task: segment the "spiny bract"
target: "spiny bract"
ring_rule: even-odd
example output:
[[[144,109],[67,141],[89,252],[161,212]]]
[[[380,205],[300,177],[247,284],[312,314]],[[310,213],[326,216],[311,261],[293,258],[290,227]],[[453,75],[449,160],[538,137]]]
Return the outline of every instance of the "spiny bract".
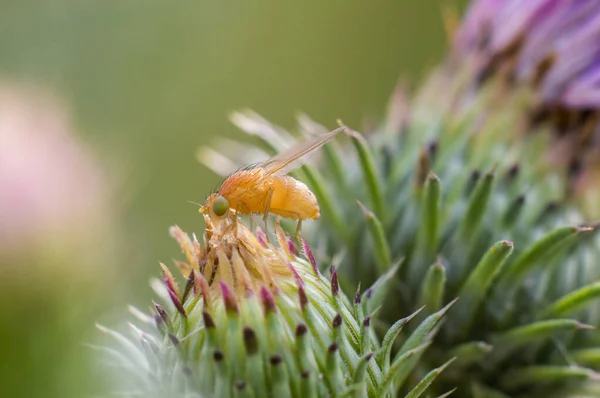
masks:
[[[376,309],[384,298],[393,269],[368,289],[349,300],[339,288],[337,272],[332,266],[330,278],[326,278],[317,268],[312,252],[303,240],[301,255],[293,241],[278,227],[275,234],[278,245],[273,244],[260,229],[255,233],[235,218],[219,217],[210,212],[204,216],[207,225],[202,244],[176,227],[170,229],[187,257],[187,262],[178,262],[177,266],[187,278],[185,288],[181,290],[168,268],[163,265],[163,283],[156,281],[155,288],[165,304],[155,304],[151,315],[132,309],[140,322],[131,326],[133,337],[100,327],[120,343],[120,348],[101,348],[116,367],[114,377],[119,379],[117,394],[132,397],[331,397],[335,396],[362,397],[395,396],[399,390],[409,397],[419,397],[454,358],[444,358],[421,379],[415,379],[411,374],[423,353],[429,346],[449,305],[426,318],[409,334],[401,331],[418,312],[397,321],[380,341],[374,331]],[[398,349],[391,350],[399,335],[403,343]]]
[[[594,229],[597,224],[586,219],[599,208],[583,207],[588,189],[600,186],[591,176],[596,168],[599,144],[598,102],[592,83],[585,104],[576,101],[580,92],[572,89],[596,72],[600,25],[600,2],[505,1],[477,1],[457,35],[450,56],[413,96],[401,87],[394,92],[385,123],[363,136],[355,132],[349,135],[356,154],[334,142],[325,147],[320,168],[308,165],[295,173],[309,183],[322,207],[324,221],[305,233],[317,253],[345,253],[338,274],[343,287],[351,289],[360,283],[370,283],[400,260],[402,264],[383,302],[382,317],[389,321],[425,305],[420,317],[436,311],[458,297],[432,345],[415,369],[420,375],[443,357],[459,357],[441,376],[438,393],[457,385],[456,397],[545,397],[600,396],[596,384],[600,362],[600,334],[593,328],[600,321],[600,241]],[[232,120],[246,133],[258,137],[260,148],[270,155],[294,143],[294,135],[248,111],[234,114]],[[302,114],[299,118],[299,135],[323,134],[327,129]],[[212,152],[203,150],[200,159],[219,172],[219,165],[209,160]],[[578,47],[567,46],[569,39]]]
[[[455,397],[565,397],[600,396],[598,384],[600,361],[600,335],[594,328],[600,318],[600,240],[586,216],[598,214],[589,193],[600,186],[593,177],[598,169],[600,96],[598,92],[600,5],[597,1],[481,0],[475,2],[453,39],[450,56],[412,96],[400,87],[394,92],[385,123],[364,136],[352,131],[349,136],[355,155],[335,142],[325,146],[319,168],[307,164],[295,174],[309,184],[319,201],[324,219],[302,231],[323,264],[336,254],[340,266],[329,281],[318,271],[306,244],[304,260],[278,228],[279,248],[272,245],[260,231],[256,235],[239,222],[224,229],[208,227],[203,246],[174,229],[189,262],[180,266],[189,280],[182,294],[165,268],[167,288],[158,289],[167,298],[168,309],[156,305],[154,317],[139,316],[150,323],[144,331],[135,328],[136,344],[115,334],[131,352],[127,360],[117,359],[134,387],[130,395],[239,396],[391,396],[396,394],[418,397],[426,389],[434,397],[458,387]],[[231,142],[221,151],[237,165],[263,159],[296,143],[295,136],[250,112],[234,114],[233,121],[244,131],[258,137],[264,157],[250,159],[248,146],[236,155]],[[213,150],[202,149],[200,159],[225,177],[230,171]],[[329,130],[301,115],[299,131],[304,136]],[[360,284],[373,286],[350,302],[341,290],[352,291]],[[396,347],[392,344],[403,325],[405,334]],[[382,322],[374,323],[369,316],[376,311]]]

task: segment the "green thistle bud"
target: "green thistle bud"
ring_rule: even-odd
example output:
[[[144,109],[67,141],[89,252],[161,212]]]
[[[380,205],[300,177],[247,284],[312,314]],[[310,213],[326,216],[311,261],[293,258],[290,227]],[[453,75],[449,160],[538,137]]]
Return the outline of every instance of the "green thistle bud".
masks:
[[[514,47],[512,54],[500,51],[530,38],[538,25],[553,30],[545,16],[560,20],[589,39],[600,21],[597,3],[573,4],[574,15],[546,0],[515,4],[490,0],[476,10],[496,22],[496,13],[484,14],[490,4],[516,18],[505,25],[499,19],[492,33],[504,38],[502,29],[515,29],[514,23],[531,20],[532,26],[520,24],[504,48],[490,50],[476,46],[454,50],[448,62],[436,70],[418,91],[412,95],[399,88],[392,97],[388,117],[378,128],[363,135],[351,132],[349,149],[333,142],[326,147],[319,167],[305,165],[297,174],[306,180],[323,207],[325,222],[305,234],[317,249],[331,256],[341,251],[347,253],[339,276],[343,289],[354,289],[357,284],[373,283],[377,278],[388,281],[379,315],[390,322],[425,305],[418,318],[422,319],[458,297],[445,322],[412,373],[422,378],[440,360],[458,356],[433,387],[438,395],[458,385],[456,396],[566,397],[593,393],[600,363],[590,359],[598,349],[599,334],[593,327],[600,318],[597,284],[600,277],[600,239],[585,214],[595,214],[580,204],[589,201],[589,191],[576,189],[591,171],[596,167],[589,154],[597,150],[597,124],[579,123],[569,130],[548,115],[542,120],[533,118],[540,107],[547,109],[551,101],[579,116],[597,113],[597,105],[588,110],[572,101],[577,93],[567,87],[576,86],[588,67],[582,67],[572,76],[546,65],[541,86],[527,83],[514,62],[525,62],[536,50],[531,47]],[[271,154],[293,144],[294,135],[251,112],[234,114],[233,121],[244,131],[258,139],[260,147]],[[299,135],[322,133],[327,129],[303,115],[299,118]],[[566,133],[573,140],[585,137],[580,146],[570,147],[566,158],[558,158]],[[387,271],[402,258],[402,266],[393,275]],[[552,42],[560,39],[560,31],[547,38]],[[564,96],[549,88],[566,87]],[[595,72],[596,58],[586,58]],[[585,160],[579,168],[572,166],[575,160]],[[409,324],[407,328],[417,334],[418,329]],[[272,140],[275,131],[281,139]]]
[[[547,140],[534,137],[515,142],[513,137],[498,135],[497,124],[505,126],[504,115],[491,114],[485,125],[469,106],[440,120],[419,116],[424,110],[420,97],[410,111],[411,119],[402,132],[375,131],[370,134],[370,143],[353,131],[349,138],[357,156],[353,157],[332,145],[319,168],[307,164],[296,174],[304,175],[323,206],[332,205],[323,215],[326,221],[306,234],[320,250],[333,254],[341,250],[348,252],[338,277],[346,291],[362,283],[372,283],[381,288],[372,292],[382,307],[378,314],[391,324],[399,317],[425,306],[417,316],[421,321],[458,297],[446,320],[413,370],[412,376],[425,381],[430,369],[445,360],[457,357],[433,388],[438,395],[458,385],[455,395],[468,397],[505,396],[530,397],[565,396],[588,387],[588,383],[597,378],[596,363],[577,362],[571,358],[582,349],[597,350],[598,334],[591,326],[598,322],[596,284],[600,271],[594,264],[600,258],[598,237],[574,204],[563,197],[569,181],[553,170],[542,167],[543,157],[537,162],[528,153],[544,153],[548,148]],[[235,116],[242,128],[253,125],[253,133],[266,142],[266,131],[282,130],[249,113]],[[307,135],[326,130],[303,116],[300,126],[302,133]],[[349,172],[341,179],[335,177],[335,163]],[[348,186],[359,200],[358,204],[343,192]],[[420,328],[410,324],[406,328],[417,335]],[[395,272],[393,264],[402,259],[402,266]]]
[[[596,186],[598,139],[598,40],[600,7],[593,1],[572,2],[477,0],[456,37],[450,56],[413,95],[398,87],[392,96],[387,120],[364,136],[351,130],[346,148],[333,141],[324,147],[319,166],[305,165],[294,174],[306,181],[320,203],[324,221],[303,230],[322,263],[342,252],[344,265],[324,279],[307,244],[303,241],[304,259],[297,256],[281,229],[277,229],[277,248],[259,231],[255,234],[238,222],[238,235],[208,226],[204,246],[194,243],[182,245],[185,253],[202,253],[188,258],[183,274],[203,281],[204,290],[183,298],[167,276],[168,323],[160,313],[159,347],[171,360],[159,360],[162,371],[172,376],[174,369],[187,369],[174,385],[185,394],[272,396],[420,396],[426,389],[443,398],[453,392],[460,397],[553,397],[598,396],[600,334],[591,326],[599,323],[600,239],[585,215],[598,214],[581,205],[595,196],[580,185]],[[257,139],[266,156],[294,145],[296,136],[250,112],[236,113],[232,119],[243,130]],[[203,149],[199,159],[225,177],[244,155],[220,150],[234,161],[215,163],[215,151]],[[300,136],[321,134],[329,130],[302,115],[299,119]],[[372,285],[350,302],[343,292],[361,285]],[[201,363],[206,372],[203,380],[191,382]],[[193,302],[204,307],[204,319],[194,313]],[[254,247],[254,256],[242,251]]]
[[[397,322],[380,342],[373,329],[373,308],[381,304],[380,290],[386,290],[383,278],[351,302],[340,289],[337,270],[332,266],[329,279],[320,272],[308,244],[302,239],[302,254],[278,225],[275,231],[276,245],[259,228],[254,232],[239,220],[210,213],[204,217],[207,225],[202,244],[176,227],[171,228],[171,235],[179,242],[187,262],[176,262],[186,281],[182,290],[167,266],[161,264],[163,280],[155,287],[164,304],[154,304],[152,316],[135,311],[142,322],[140,326],[132,326],[134,339],[101,327],[122,345],[118,351],[108,347],[105,352],[113,358],[123,379],[120,392],[131,396],[300,397],[337,396],[378,397],[391,394],[400,389],[412,392],[410,396],[419,397],[448,364],[437,368],[421,380],[408,377],[433,339],[448,306],[430,316],[412,334],[400,333],[414,314]],[[405,342],[398,352],[391,349],[400,334]]]

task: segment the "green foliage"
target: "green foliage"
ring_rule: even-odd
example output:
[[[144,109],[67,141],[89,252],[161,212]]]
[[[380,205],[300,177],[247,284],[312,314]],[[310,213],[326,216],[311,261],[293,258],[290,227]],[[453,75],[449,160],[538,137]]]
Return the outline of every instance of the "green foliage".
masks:
[[[600,258],[598,238],[565,194],[569,175],[546,165],[543,155],[550,143],[542,131],[526,138],[510,126],[520,117],[519,100],[495,106],[493,113],[487,95],[469,96],[454,108],[440,105],[442,99],[432,97],[440,79],[437,75],[419,92],[401,124],[392,102],[390,118],[383,127],[362,135],[354,131],[349,134],[352,146],[328,145],[318,168],[307,164],[295,174],[300,178],[304,176],[324,207],[323,220],[305,233],[320,253],[345,253],[339,275],[345,289],[353,289],[360,283],[371,283],[395,262],[401,261],[401,266],[389,283],[380,313],[390,322],[425,305],[418,317],[422,319],[458,297],[446,320],[413,371],[416,378],[427,377],[442,358],[458,357],[437,382],[438,394],[457,386],[456,396],[486,397],[495,394],[522,397],[563,397],[597,378],[597,361],[579,361],[575,358],[591,358],[597,349],[598,333],[589,326],[597,323],[600,314],[597,301],[600,272],[594,260]],[[240,116],[255,121],[253,133],[265,148],[269,138],[260,131],[282,130],[251,113]],[[328,130],[304,116],[299,119],[301,136],[322,133]],[[237,123],[244,130],[248,123]]]
[[[323,263],[329,264],[333,257],[341,265],[329,281],[307,279],[306,298],[318,310],[307,317],[301,296],[278,291],[275,303],[297,303],[263,317],[247,316],[270,337],[257,345],[261,354],[255,366],[265,373],[245,376],[263,396],[421,396],[425,390],[442,398],[449,395],[478,398],[598,396],[600,334],[592,327],[599,322],[600,239],[568,193],[573,185],[569,172],[548,162],[546,156],[553,144],[549,126],[532,122],[530,90],[513,86],[500,76],[477,80],[470,66],[448,63],[435,72],[409,102],[402,90],[394,93],[387,121],[363,134],[348,130],[349,144],[328,143],[318,166],[306,164],[293,174],[307,182],[319,201],[324,220],[302,230]],[[239,338],[239,325],[218,335],[226,339],[209,348],[214,357],[182,356],[214,369],[215,386],[207,382],[187,391],[207,388],[205,394],[231,394],[237,380],[230,375],[242,375],[246,367],[241,350],[224,350]],[[301,115],[298,137],[250,112],[233,114],[234,123],[255,138],[267,157],[294,145],[298,140],[331,130]],[[352,291],[362,285],[371,285],[350,304],[341,291]],[[313,339],[298,339],[293,332],[304,323]],[[321,377],[305,385],[300,376],[309,368]],[[308,344],[313,360],[293,362]],[[237,165],[245,154],[223,153]],[[380,322],[371,330],[371,317],[376,311]],[[194,326],[209,336],[206,322]],[[296,259],[293,266],[302,271],[303,262]],[[273,326],[279,312],[285,320]],[[222,360],[215,362],[214,351],[221,353]],[[224,173],[223,166],[207,164]],[[203,347],[214,341],[203,337]],[[236,366],[224,366],[226,357]]]
[[[130,325],[132,336],[99,327],[116,341],[116,347],[107,346],[101,349],[115,366],[115,376],[122,377],[120,394],[132,397],[270,397],[373,397],[396,396],[396,391],[411,397],[420,397],[453,359],[432,370],[420,380],[408,378],[432,342],[442,320],[450,305],[429,316],[411,334],[404,328],[416,314],[398,321],[380,342],[373,330],[374,314],[369,310],[380,295],[374,293],[385,286],[381,280],[351,301],[339,290],[336,270],[332,271],[331,278],[326,278],[311,264],[312,252],[305,246],[306,259],[294,255],[290,266],[295,268],[296,283],[281,279],[275,289],[261,288],[259,292],[248,291],[243,297],[236,296],[223,281],[214,281],[212,287],[196,273],[192,273],[183,292],[176,286],[170,273],[165,269],[165,284],[155,280],[154,286],[164,305],[155,304],[151,316],[132,308],[139,321]],[[400,350],[393,352],[393,345],[399,339],[405,341]]]

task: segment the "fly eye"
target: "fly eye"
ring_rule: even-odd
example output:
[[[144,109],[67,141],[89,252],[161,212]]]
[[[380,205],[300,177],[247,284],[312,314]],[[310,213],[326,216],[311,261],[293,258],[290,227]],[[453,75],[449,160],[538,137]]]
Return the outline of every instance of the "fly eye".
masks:
[[[219,217],[224,215],[227,211],[229,207],[229,203],[227,199],[226,198],[222,196],[218,196],[213,202],[212,207],[212,211]]]

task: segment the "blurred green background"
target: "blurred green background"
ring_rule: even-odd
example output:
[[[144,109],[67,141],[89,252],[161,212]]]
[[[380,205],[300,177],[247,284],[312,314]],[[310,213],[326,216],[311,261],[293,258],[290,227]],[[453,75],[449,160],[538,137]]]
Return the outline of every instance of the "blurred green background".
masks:
[[[389,95],[400,76],[415,82],[442,58],[445,41],[440,12],[441,0],[410,1],[406,0],[255,1],[127,0],[22,0],[0,2],[0,81],[22,81],[51,90],[66,102],[75,133],[86,142],[108,173],[116,219],[109,237],[97,239],[94,246],[102,258],[95,267],[107,268],[89,284],[79,283],[79,273],[59,280],[70,288],[49,289],[43,294],[44,307],[31,298],[30,285],[17,285],[5,290],[1,305],[0,388],[4,397],[69,397],[92,396],[89,391],[101,392],[103,385],[90,385],[98,372],[87,364],[88,356],[94,353],[81,343],[94,340],[93,323],[97,320],[108,323],[122,320],[129,302],[146,310],[151,294],[147,279],[158,274],[157,260],[167,263],[179,256],[177,246],[168,235],[168,227],[176,223],[188,232],[200,232],[202,223],[196,207],[187,201],[201,202],[220,180],[195,160],[195,149],[222,136],[241,137],[226,117],[231,110],[248,107],[281,125],[292,128],[296,111],[304,111],[325,125],[333,127],[337,117],[354,126],[382,115]],[[74,248],[78,255],[65,256],[59,260],[80,268],[78,256],[97,256]],[[44,255],[33,260],[44,266]],[[40,283],[58,284],[56,279]]]

